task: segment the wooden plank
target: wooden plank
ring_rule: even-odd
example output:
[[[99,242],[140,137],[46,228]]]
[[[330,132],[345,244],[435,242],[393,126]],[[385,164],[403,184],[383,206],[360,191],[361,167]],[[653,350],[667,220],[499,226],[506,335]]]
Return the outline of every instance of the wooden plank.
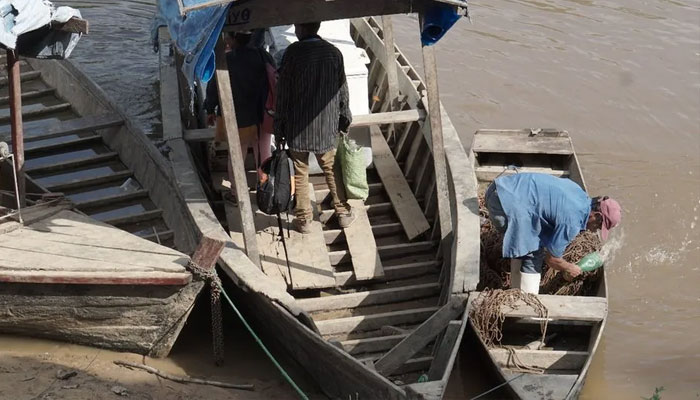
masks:
[[[503,176],[510,175],[521,172],[548,174],[557,177],[564,178],[569,177],[569,171],[542,167],[520,167],[517,172],[511,169],[508,169],[504,166],[481,166],[477,167],[475,172],[478,180],[489,182],[495,180],[498,176],[503,175]]]
[[[228,155],[236,196],[241,217],[242,232],[247,256],[257,266],[261,265],[253,216],[252,205],[250,200],[243,159],[240,155],[242,154],[234,104],[231,90],[231,86],[223,40],[219,38],[216,47],[216,79],[220,108],[227,137]]]
[[[288,222],[289,237],[285,240],[291,273],[291,286],[295,289],[322,288],[335,286],[335,280],[332,267],[330,262],[321,224],[318,217],[318,210],[315,200],[315,196],[310,196],[312,209],[315,217],[311,223],[311,231],[306,234],[302,234],[297,231]],[[313,184],[309,183],[309,194],[314,193]]]
[[[25,142],[29,142],[64,136],[87,131],[95,131],[111,127],[123,125],[123,120],[117,113],[112,114],[107,114],[95,115],[58,122],[32,127],[31,123],[27,124],[25,132]],[[5,138],[1,133],[0,138]]]
[[[429,381],[427,382],[422,382],[410,384],[403,386],[407,395],[407,400],[442,400],[446,386],[446,383],[441,381]],[[431,365],[435,362],[434,360]]]
[[[223,240],[203,235],[197,248],[192,256],[191,261],[197,266],[206,270],[213,270],[220,255],[227,243]]]
[[[60,192],[78,189],[86,187],[124,180],[132,176],[131,171],[125,170],[126,171],[121,171],[98,176],[90,178],[81,178],[62,183],[46,185],[46,188],[54,192]]]
[[[466,299],[457,297],[453,297],[449,302],[419,326],[410,334],[375,363],[375,367],[377,372],[385,376],[389,376],[404,363],[425,347],[429,343],[435,339],[451,321],[461,315],[465,309]]]
[[[157,219],[162,217],[162,210],[158,209],[154,210],[145,211],[140,213],[127,215],[102,220],[104,223],[115,226],[120,226],[153,220]]]
[[[438,283],[423,284],[384,289],[373,290],[344,294],[302,299],[297,300],[298,304],[307,312],[336,310],[382,304],[394,303],[437,295],[440,288]]]
[[[22,82],[32,80],[40,77],[41,73],[38,71],[28,71],[30,72],[25,72],[20,74],[20,81]],[[8,77],[0,77],[0,87],[1,87],[8,84]]]
[[[397,66],[393,26],[391,16],[382,16],[382,26],[383,40],[385,47],[385,58],[384,63],[387,76],[388,89],[386,103],[389,111],[395,111],[398,107],[398,85]],[[392,138],[394,134],[394,125],[392,124],[389,128],[387,137]]]
[[[438,307],[424,307],[426,308],[411,309],[368,315],[357,316],[319,321],[315,321],[317,327],[322,335],[332,335],[353,332],[376,330],[380,328],[384,325],[395,325],[421,323],[439,309]]]
[[[433,356],[423,356],[410,359],[395,371],[394,375],[401,375],[410,373],[415,372],[421,372],[427,370],[430,366],[433,360]],[[359,358],[360,361],[367,364],[374,361],[382,356],[378,354],[370,356],[367,357]]]
[[[118,158],[118,153],[114,152],[108,152],[106,153],[93,155],[91,156],[73,159],[71,160],[25,168],[25,171],[35,176],[40,175],[79,168],[90,165],[111,161]]]
[[[346,240],[351,257],[356,280],[364,280],[373,279],[384,275],[382,264],[378,253],[376,244],[364,204],[362,200],[347,200],[357,219],[350,226],[343,229],[345,234]],[[325,236],[323,242],[325,246]]]
[[[447,179],[447,170],[443,136],[442,118],[437,73],[437,65],[434,46],[424,46],[422,48],[425,78],[426,82],[428,104],[425,105],[429,111],[429,115],[434,172],[436,180],[437,194],[437,200],[440,228],[440,236],[443,241],[449,238],[452,231],[452,214],[449,201],[450,195]],[[447,242],[443,248],[443,252],[448,250]],[[422,23],[424,15],[419,15]]]
[[[426,261],[394,266],[384,266],[385,276],[374,281],[378,282],[391,281],[401,279],[405,279],[425,275],[431,273],[437,273],[442,265],[441,261],[432,260],[430,261]],[[336,281],[336,286],[364,284],[366,282],[359,282],[354,279],[354,273],[350,271],[346,271],[344,272],[337,272],[334,274]]]
[[[28,119],[34,118],[54,113],[70,110],[71,106],[68,102],[49,106],[42,106],[42,107],[25,110],[22,111],[23,118]],[[10,121],[11,117],[9,114],[0,116],[0,123],[6,123]]]
[[[54,88],[46,88],[48,89],[43,89],[28,91],[21,94],[22,100],[26,100],[50,95],[54,94],[55,90]],[[3,105],[9,103],[9,96],[0,96],[0,105]]]
[[[257,241],[260,252],[262,271],[282,288],[286,290],[291,283],[291,280],[284,250],[284,247],[279,235],[279,229],[277,217],[266,215],[259,211],[255,211],[254,220],[257,232]],[[242,233],[237,233],[237,243],[242,243]],[[240,221],[238,216],[235,221]]]
[[[580,370],[590,355],[587,351],[556,350],[538,350],[514,349],[513,351],[520,363],[527,366],[547,370]],[[496,365],[502,368],[516,368],[510,350],[503,348],[488,349],[490,354]]]
[[[450,321],[440,343],[440,345],[435,354],[434,362],[430,369],[428,374],[429,380],[442,380],[445,374],[452,370],[449,366],[450,360],[458,350],[459,346],[459,342],[458,342],[460,331],[462,328],[463,321]]]
[[[341,342],[343,349],[350,354],[354,355],[366,353],[379,352],[388,350],[397,344],[407,336],[409,335],[407,334],[402,334],[376,337],[346,340]]]
[[[538,154],[550,154],[569,155],[573,154],[573,149],[571,143],[571,139],[567,136],[532,136],[525,134],[511,134],[477,133],[474,138],[472,151],[476,153],[515,153]]]
[[[426,252],[435,248],[439,242],[435,241],[422,241],[420,242],[404,243],[392,245],[382,245],[377,247],[377,249],[381,258],[387,258],[395,256],[400,256]],[[332,265],[337,265],[342,263],[351,261],[350,251],[342,250],[328,252],[328,254]]]
[[[160,27],[158,32],[160,52],[159,68],[160,82],[160,96],[162,128],[163,139],[166,140],[181,138],[183,134],[180,110],[180,97],[178,92],[179,88],[174,53],[172,49],[170,34],[167,27]]]
[[[591,296],[569,296],[547,295],[538,295],[538,298],[548,310],[548,317],[553,320],[559,319],[564,320],[581,321],[598,322],[603,320],[607,314],[608,310],[608,303],[606,298]],[[520,300],[512,306],[503,310],[506,317],[521,318],[536,318],[538,317],[532,309]],[[469,302],[475,301],[479,297],[475,291],[474,296],[470,296]]]
[[[151,234],[141,236],[142,238],[156,243],[161,244],[174,238],[174,232],[171,230],[167,230],[163,231],[155,231]]]
[[[403,226],[409,241],[428,230],[430,226],[411,190],[387,143],[378,127],[371,127],[371,136],[374,164],[393,205],[395,211]]]
[[[43,144],[32,146],[25,146],[25,154],[38,154],[52,152],[62,149],[68,148],[72,149],[89,144],[99,143],[102,141],[102,137],[98,135],[88,135],[90,136],[81,137],[60,142],[55,143]]]
[[[136,272],[84,272],[62,271],[21,271],[6,272],[0,271],[0,282],[15,283],[58,284],[110,285],[146,285],[181,286],[190,283],[192,278],[190,273]]]
[[[119,193],[114,195],[85,200],[75,203],[76,207],[82,210],[86,210],[92,208],[102,207],[108,205],[125,202],[133,200],[142,199],[148,197],[148,191],[144,190],[136,190],[134,191]]]
[[[388,223],[386,224],[380,224],[371,226],[373,238],[402,233],[404,229],[400,223]],[[345,242],[345,234],[342,229],[329,229],[324,231],[324,237],[327,245],[336,244]]]

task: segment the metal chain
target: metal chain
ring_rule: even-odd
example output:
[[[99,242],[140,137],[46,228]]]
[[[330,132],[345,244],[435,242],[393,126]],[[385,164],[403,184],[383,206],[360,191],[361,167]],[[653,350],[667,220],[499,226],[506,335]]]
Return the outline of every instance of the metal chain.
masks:
[[[212,325],[213,347],[213,351],[216,365],[223,365],[224,359],[223,324],[222,318],[221,295],[221,282],[216,272],[215,267],[209,270],[202,268],[190,259],[186,267],[194,276],[208,283],[210,287],[210,297]]]

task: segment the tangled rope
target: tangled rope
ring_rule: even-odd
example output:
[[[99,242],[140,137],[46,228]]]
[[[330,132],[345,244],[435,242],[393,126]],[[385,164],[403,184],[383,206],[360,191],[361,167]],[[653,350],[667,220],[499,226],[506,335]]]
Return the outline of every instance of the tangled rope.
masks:
[[[216,365],[222,365],[224,360],[223,322],[222,319],[221,294],[221,282],[216,272],[215,267],[209,270],[201,267],[190,259],[186,267],[195,277],[208,283],[210,287],[212,322],[213,350]]]

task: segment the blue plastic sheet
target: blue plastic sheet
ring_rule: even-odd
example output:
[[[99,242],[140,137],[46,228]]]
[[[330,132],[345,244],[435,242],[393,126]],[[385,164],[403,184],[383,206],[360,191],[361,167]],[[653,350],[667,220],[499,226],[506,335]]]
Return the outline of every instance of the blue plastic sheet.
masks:
[[[191,88],[196,82],[205,83],[211,79],[215,70],[215,59],[214,52],[217,40],[222,30],[227,14],[228,4],[209,7],[188,12],[186,16],[181,16],[178,2],[174,0],[160,0],[158,4],[158,14],[155,19],[154,30],[154,38],[157,38],[157,27],[167,25],[170,35],[178,49],[184,56],[183,72]],[[190,6],[209,2],[201,0],[188,0],[184,2],[186,6]]]

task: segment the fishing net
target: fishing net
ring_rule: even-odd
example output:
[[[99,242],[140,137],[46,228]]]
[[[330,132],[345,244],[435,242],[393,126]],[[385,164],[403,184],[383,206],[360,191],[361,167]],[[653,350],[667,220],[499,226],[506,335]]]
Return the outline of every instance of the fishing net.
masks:
[[[502,258],[503,235],[491,223],[483,194],[478,197],[481,221],[481,250],[480,281],[477,290],[494,289],[508,289],[510,285],[510,260]],[[540,294],[572,295],[592,295],[602,274],[601,269],[590,272],[585,272],[570,282],[565,280],[563,274],[556,270],[550,268],[544,263],[540,288]],[[568,246],[563,256],[566,261],[576,263],[589,253],[601,250],[602,244],[598,235],[592,232],[582,231]]]

